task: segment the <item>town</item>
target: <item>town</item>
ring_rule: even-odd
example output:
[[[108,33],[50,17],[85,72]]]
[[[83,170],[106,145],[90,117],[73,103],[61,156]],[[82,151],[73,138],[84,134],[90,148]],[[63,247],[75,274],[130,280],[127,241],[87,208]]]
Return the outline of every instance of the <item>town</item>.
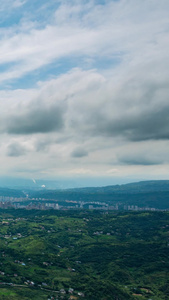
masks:
[[[111,205],[104,202],[99,202],[91,201],[93,202],[78,201],[74,201],[66,200],[61,202],[54,199],[48,200],[41,198],[40,199],[36,198],[30,199],[32,198],[22,198],[10,197],[0,196],[0,208],[5,209],[11,208],[18,209],[22,209],[33,210],[31,209],[40,210],[47,210],[52,209],[57,210],[78,209],[100,210],[105,210],[107,211],[112,210],[119,211],[123,210],[128,211],[165,211],[169,210],[169,209],[161,209],[145,206],[147,207],[140,207],[137,205],[128,205],[121,203],[121,202],[114,205]]]

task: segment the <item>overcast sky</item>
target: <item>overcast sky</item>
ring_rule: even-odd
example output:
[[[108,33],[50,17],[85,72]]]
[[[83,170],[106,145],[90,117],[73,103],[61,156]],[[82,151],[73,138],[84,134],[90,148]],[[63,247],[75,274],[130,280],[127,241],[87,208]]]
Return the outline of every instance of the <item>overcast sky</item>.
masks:
[[[0,160],[0,175],[6,175],[31,178],[57,178],[61,177],[74,178],[108,178],[112,183],[126,181],[134,181],[138,179],[169,179],[169,0],[163,0],[54,0],[0,0]]]

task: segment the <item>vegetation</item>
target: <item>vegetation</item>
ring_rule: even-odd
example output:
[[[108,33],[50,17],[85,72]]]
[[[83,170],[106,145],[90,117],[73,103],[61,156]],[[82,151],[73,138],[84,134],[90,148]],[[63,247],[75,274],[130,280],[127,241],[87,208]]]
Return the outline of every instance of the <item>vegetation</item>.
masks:
[[[65,199],[70,201],[99,202],[103,202],[109,205],[114,205],[118,204],[119,209],[123,209],[125,205],[132,205],[141,207],[146,207],[158,209],[169,209],[169,180],[158,180],[156,181],[146,181],[121,185],[115,185],[104,187],[86,188],[63,190],[52,190],[30,191],[28,192],[30,196],[34,198],[55,199],[60,205],[64,205]]]
[[[169,275],[169,212],[124,212],[74,211],[41,211],[13,210],[0,210],[0,299],[33,299],[78,299],[107,300],[139,299],[169,299],[168,279]]]
[[[11,205],[43,205],[46,201],[52,203],[56,203],[61,207],[67,207],[71,208],[82,207],[86,209],[90,208],[89,205],[91,204],[95,207],[99,208],[103,205],[107,205],[107,207],[112,207],[114,209],[117,204],[119,210],[123,210],[128,209],[129,206],[134,206],[136,210],[150,208],[164,210],[169,210],[169,180],[158,180],[156,181],[146,181],[128,184],[103,187],[79,188],[74,189],[60,190],[49,190],[44,188],[39,190],[39,188],[35,189],[24,189],[24,191],[17,189],[16,190],[12,189],[0,188],[0,207],[5,208],[3,205],[3,202],[11,201]]]

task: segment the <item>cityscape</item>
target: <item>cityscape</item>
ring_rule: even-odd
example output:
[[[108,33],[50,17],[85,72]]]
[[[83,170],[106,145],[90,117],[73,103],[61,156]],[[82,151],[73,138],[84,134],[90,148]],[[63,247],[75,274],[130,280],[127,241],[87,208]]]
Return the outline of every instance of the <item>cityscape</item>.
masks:
[[[58,210],[79,209],[100,210],[108,211],[111,210],[119,211],[117,210],[134,211],[165,211],[169,210],[169,209],[160,209],[153,207],[140,207],[136,205],[127,205],[120,203],[118,203],[114,205],[110,205],[106,203],[102,202],[95,202],[75,201],[65,200],[61,205],[60,201],[57,201],[53,199],[46,201],[46,199],[38,198],[35,199],[25,198],[8,197],[0,196],[0,208],[3,209],[7,209],[12,208],[16,209],[39,210],[51,210],[49,209]]]

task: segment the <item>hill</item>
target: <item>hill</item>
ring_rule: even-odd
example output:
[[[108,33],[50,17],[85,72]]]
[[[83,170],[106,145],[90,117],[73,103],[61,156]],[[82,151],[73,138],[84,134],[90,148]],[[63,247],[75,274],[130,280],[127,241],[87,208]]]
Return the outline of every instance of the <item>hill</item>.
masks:
[[[141,207],[147,207],[159,209],[169,209],[169,181],[167,180],[155,181],[145,181],[127,184],[119,185],[115,185],[103,187],[90,187],[74,189],[60,190],[52,190],[30,191],[29,192],[30,197],[36,198],[51,199],[61,201],[70,201],[93,202],[103,202],[108,204],[113,205],[117,204],[124,207],[124,205],[133,205]]]

